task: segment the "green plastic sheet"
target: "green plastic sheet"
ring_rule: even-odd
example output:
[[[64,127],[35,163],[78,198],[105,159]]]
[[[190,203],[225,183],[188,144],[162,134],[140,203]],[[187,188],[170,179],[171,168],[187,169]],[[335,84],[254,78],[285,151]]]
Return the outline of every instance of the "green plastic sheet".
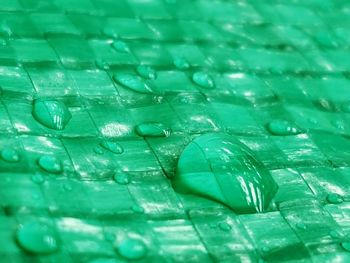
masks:
[[[105,263],[128,262],[350,262],[350,78],[350,2],[343,0],[274,0],[270,1],[238,0],[0,0],[0,262],[74,262]]]

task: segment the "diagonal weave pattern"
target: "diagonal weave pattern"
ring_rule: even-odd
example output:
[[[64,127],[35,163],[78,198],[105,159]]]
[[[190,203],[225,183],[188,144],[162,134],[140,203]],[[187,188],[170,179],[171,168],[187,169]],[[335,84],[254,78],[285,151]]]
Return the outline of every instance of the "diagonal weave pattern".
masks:
[[[145,244],[148,252],[139,262],[350,262],[350,205],[350,113],[349,73],[350,65],[350,5],[348,1],[314,0],[232,1],[213,0],[0,0],[0,84],[1,88],[0,121],[0,147],[3,152],[0,162],[0,262],[127,262],[115,249],[115,244],[127,236],[135,236]],[[266,213],[238,215],[221,204],[195,196],[176,194],[168,178],[173,177],[181,151],[193,138],[201,134],[220,131],[233,135],[250,148],[258,159],[266,166],[279,186],[278,192]],[[58,234],[59,250],[49,255],[31,254],[23,251],[14,237],[18,227],[29,221],[39,221],[52,226]],[[54,99],[66,105],[72,116],[64,129],[56,130],[45,127],[32,116],[33,104],[36,99]],[[139,64],[152,66],[157,77],[144,80],[151,92],[136,92],[116,82],[116,74],[126,73],[137,77]],[[135,133],[135,126],[146,122],[158,122],[171,129],[169,137],[142,137]],[[266,127],[269,122],[281,119],[294,123],[304,132],[287,136],[275,136]],[[53,173],[41,168],[38,161],[43,155],[53,156],[62,162],[62,173]],[[195,84],[192,77],[195,72],[207,72],[215,84],[213,90]],[[117,141],[124,151],[120,155],[99,146],[107,138]],[[18,153],[18,162],[7,161],[4,152],[8,148]],[[129,178],[130,183],[119,183],[113,177],[119,173]]]

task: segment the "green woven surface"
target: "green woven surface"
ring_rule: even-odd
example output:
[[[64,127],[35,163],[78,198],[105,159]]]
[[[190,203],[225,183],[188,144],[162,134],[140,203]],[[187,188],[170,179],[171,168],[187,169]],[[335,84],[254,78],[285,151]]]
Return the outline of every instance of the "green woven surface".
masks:
[[[1,147],[0,172],[0,262],[126,262],[131,256],[142,262],[350,262],[350,136],[350,51],[350,5],[348,1],[313,0],[236,1],[195,0],[0,0],[0,80],[1,92],[0,117]],[[181,152],[196,137],[210,132],[219,132],[231,135],[249,148],[254,156],[268,169],[279,188],[269,207],[262,213],[237,214],[231,209],[217,202],[195,195],[185,195],[175,192],[171,184]],[[48,103],[64,117],[57,130],[41,102]],[[118,143],[114,153],[102,145],[107,139]],[[131,88],[122,83],[125,76],[132,78]],[[199,82],[195,80],[194,73],[207,72]],[[137,125],[157,122],[157,128]],[[146,67],[137,68],[140,64],[151,66],[154,71]],[[273,128],[278,120],[286,121]],[[43,241],[48,230],[49,241]],[[284,124],[294,129],[286,131]]]

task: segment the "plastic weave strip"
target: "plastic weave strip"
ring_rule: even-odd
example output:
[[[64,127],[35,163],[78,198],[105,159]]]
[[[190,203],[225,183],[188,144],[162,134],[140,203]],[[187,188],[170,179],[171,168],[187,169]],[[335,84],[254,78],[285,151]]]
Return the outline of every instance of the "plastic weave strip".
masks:
[[[278,0],[264,1],[242,0],[0,0],[0,262],[78,262],[105,263],[130,262],[350,262],[350,27],[350,4],[348,0]]]

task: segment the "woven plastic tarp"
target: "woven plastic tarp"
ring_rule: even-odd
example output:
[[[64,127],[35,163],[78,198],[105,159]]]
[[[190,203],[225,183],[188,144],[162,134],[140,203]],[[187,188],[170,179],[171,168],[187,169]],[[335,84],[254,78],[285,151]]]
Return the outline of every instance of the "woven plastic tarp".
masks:
[[[350,113],[350,2],[343,0],[274,0],[270,1],[182,0],[0,0],[0,7],[0,209],[0,262],[92,262],[96,263],[141,262],[350,262]]]

